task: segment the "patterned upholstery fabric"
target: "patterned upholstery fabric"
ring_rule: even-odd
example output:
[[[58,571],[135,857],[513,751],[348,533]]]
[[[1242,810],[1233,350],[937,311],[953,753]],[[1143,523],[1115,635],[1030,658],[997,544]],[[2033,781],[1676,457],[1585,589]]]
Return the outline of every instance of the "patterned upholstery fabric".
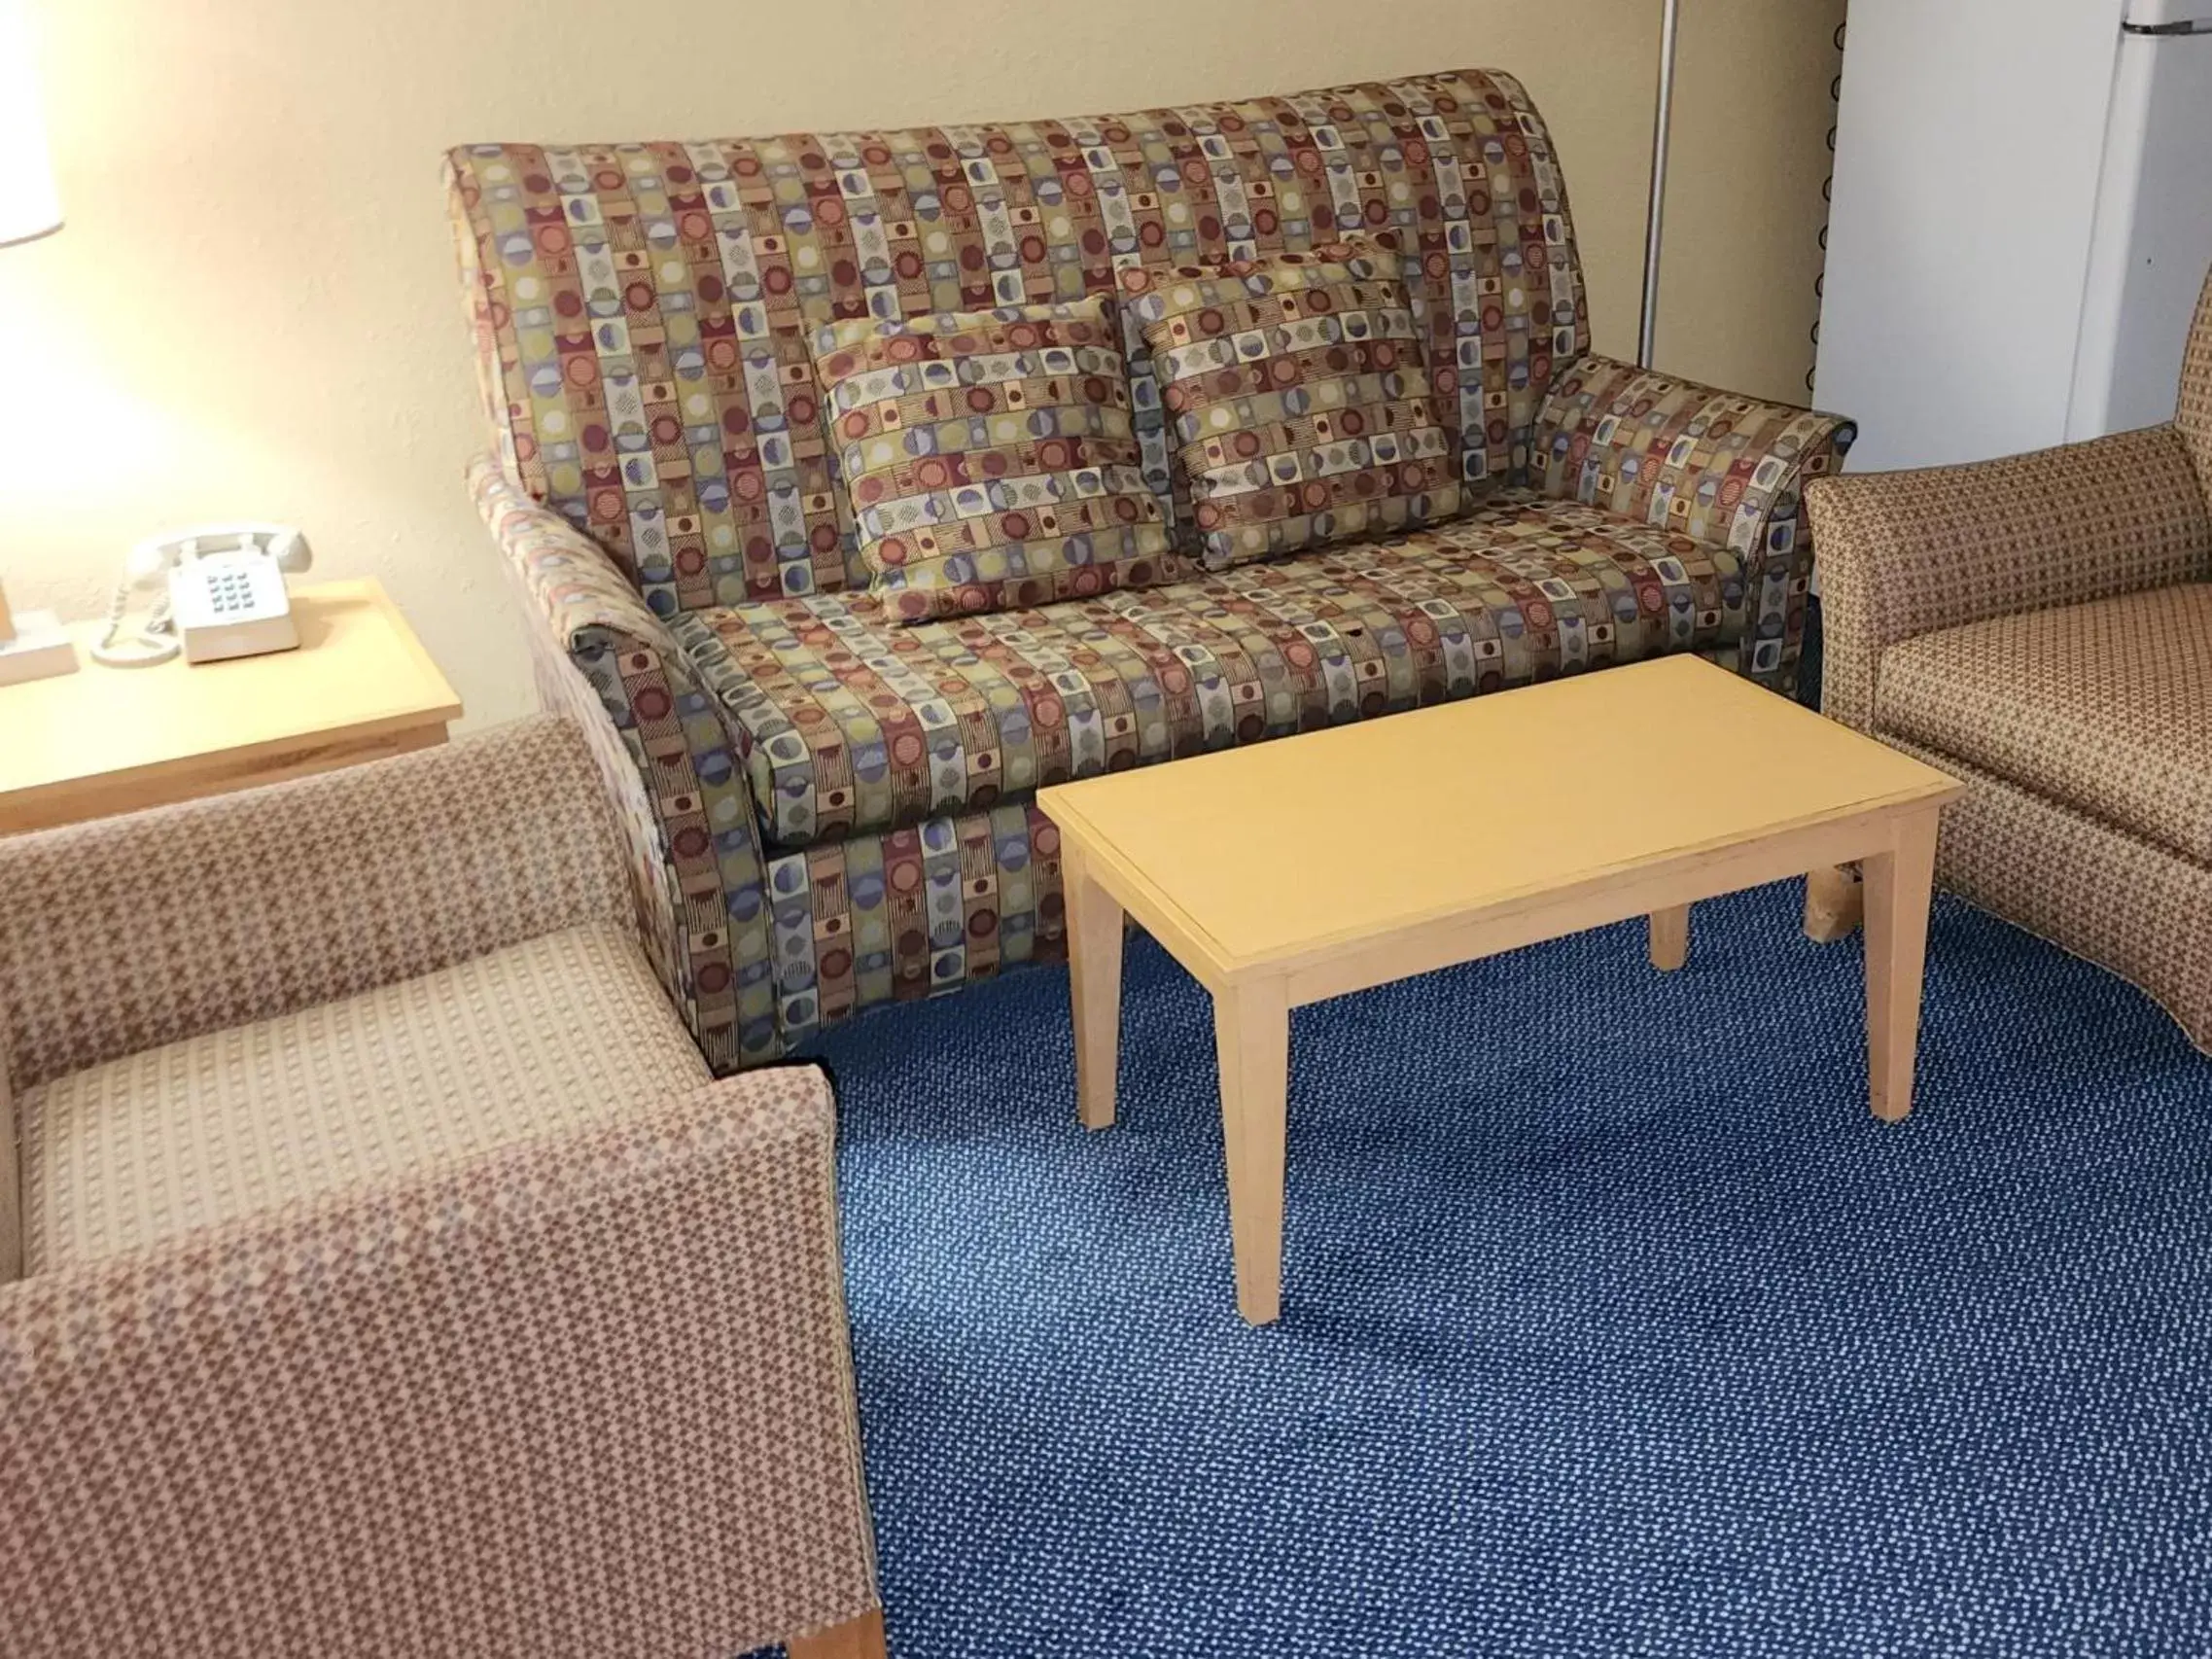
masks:
[[[833,1106],[825,1078],[811,1068],[772,1070],[692,1091],[611,1120],[521,1142],[383,1184],[359,1185],[0,1288],[0,1623],[9,1659],[171,1659],[175,1655],[612,1654],[661,1659],[733,1653],[862,1615],[879,1603],[849,1357],[833,1182]]]
[[[649,954],[716,1075],[779,1055],[764,884],[766,861],[745,782],[744,735],[722,719],[673,638],[596,544],[525,495],[495,464],[482,460],[470,473],[475,501],[529,606],[544,623],[529,631],[542,700],[579,727],[623,833]]]
[[[257,791],[0,840],[0,1052],[16,1089],[204,1033],[338,1000],[581,923],[633,927],[633,912],[616,844],[579,736],[566,723],[541,716],[480,739]]]
[[[1794,684],[1811,552],[1797,512],[1797,480],[1830,454],[1798,410],[1729,403],[1732,429],[1789,440],[1794,473],[1708,427],[1679,462],[1666,525],[1630,525],[1586,504],[1540,512],[1525,486],[1544,482],[1557,434],[1589,410],[1552,393],[1562,366],[1594,364],[1565,191],[1542,121],[1511,76],[1459,70],[1312,92],[1125,115],[892,132],[575,146],[477,145],[451,154],[446,178],[484,403],[500,455],[474,468],[471,488],[533,616],[532,654],[544,701],[577,724],[619,821],[648,955],[717,1075],[787,1054],[822,1023],[889,998],[932,993],[1062,949],[1056,844],[1007,779],[1025,750],[1050,758],[1049,714],[1076,709],[1066,743],[1091,742],[1082,697],[1149,699],[1164,711],[1103,715],[1174,749],[1194,718],[1152,685],[1184,675],[1202,735],[1250,725],[1219,711],[1222,687],[1265,685],[1263,727],[1285,707],[1394,707],[1464,682],[1422,638],[1495,644],[1498,685],[1686,646],[1784,692]],[[1362,551],[1349,581],[1316,565],[1257,597],[1193,581],[1071,600],[998,619],[1071,649],[1068,664],[1043,667],[993,636],[970,653],[952,618],[889,631],[834,473],[814,342],[823,327],[1087,300],[1147,285],[1150,271],[1267,260],[1351,239],[1396,255],[1465,506],[1493,497],[1500,513]],[[1143,334],[1120,309],[1141,471],[1179,537],[1195,535]],[[1152,640],[1112,653],[1222,648],[1229,668],[1166,663],[1126,680],[1062,632],[1134,604],[1136,619],[1100,626]],[[854,709],[852,658],[917,653],[939,687],[867,689],[874,713]],[[1773,481],[1764,519],[1702,510],[1739,469]],[[928,731],[926,775],[861,772],[916,723]],[[882,884],[891,867],[929,872],[921,895]],[[1437,574],[1454,551],[1478,561],[1455,579]],[[916,640],[880,653],[885,631]]]
[[[399,983],[122,1057],[30,1087],[18,1102],[25,1220],[24,1268],[30,1273],[168,1244],[186,1231],[360,1182],[382,1182],[497,1147],[611,1119],[626,1111],[701,1087],[710,1076],[628,935],[602,923],[551,933]]]
[[[1456,372],[1446,365],[1433,381],[1397,256],[1369,245],[1347,244],[1210,267],[1124,273],[1130,310],[1141,328],[1170,421],[1207,567],[1216,569],[1454,515],[1462,499],[1450,440],[1433,413]]]
[[[1912,638],[1884,653],[1876,702],[1877,728],[1962,759],[2038,794],[2155,841],[2173,853],[2212,868],[2212,584],[2190,583],[2084,604],[2014,615]]]
[[[1753,619],[1742,637],[1739,669],[1754,678],[1776,679],[1792,674],[1802,639],[1812,547],[1802,508],[1804,485],[1840,466],[1857,429],[1839,417],[1735,396],[1590,354],[1562,368],[1547,398],[1536,433],[1533,466],[1546,495],[1594,505],[1738,553],[1745,561]]]
[[[718,1074],[777,1059],[825,1023],[879,1003],[950,991],[1018,964],[1065,957],[1057,830],[1037,812],[1017,806],[932,820],[892,836],[873,834],[781,857],[766,847],[749,790],[750,736],[724,717],[673,637],[625,590],[603,552],[485,462],[471,474],[479,506],[532,603],[566,622],[530,634],[543,699],[586,732],[588,752],[626,836],[650,955],[708,1062]],[[695,644],[712,637],[695,617],[680,620]]]
[[[932,818],[909,829],[860,835],[774,858],[768,867],[765,894],[774,954],[776,1032],[787,1046],[799,1044],[819,1027],[880,1004],[943,994],[1028,963],[1065,960],[1066,933],[1057,829],[1031,805],[1002,805],[983,811]]]
[[[1822,551],[1824,638],[1823,711],[1864,730],[1873,726],[1878,666],[1887,648],[1921,634],[2019,612],[2067,605],[2175,582],[2212,579],[2212,512],[2181,439],[2172,428],[2155,428],[1988,463],[1820,480],[1808,490],[1808,514]]]
[[[1124,269],[1262,258],[1359,232],[1402,254],[1432,366],[1454,371],[1437,414],[1464,478],[1508,480],[1519,474],[1553,365],[1588,350],[1588,325],[1565,192],[1542,118],[1510,75],[1470,69],[1278,96],[1120,115],[897,131],[568,146],[482,145],[453,151],[447,170],[484,400],[505,464],[529,493],[589,532],[659,614],[865,584],[835,502],[807,336],[825,323],[1076,300],[1113,291]],[[1148,481],[1171,501],[1167,437],[1141,338],[1129,336],[1133,389]]]
[[[2212,866],[2177,856],[2148,840],[1938,752],[1887,734],[1884,742],[1941,768],[1969,786],[1966,794],[1945,809],[1939,842],[1938,876],[1941,886],[2052,942],[2100,965],[2139,987],[2169,1012],[2195,1046],[2212,1056]]]
[[[1582,507],[1507,492],[1467,519],[1435,527],[1409,541],[1344,547],[1177,584],[1027,612],[895,628],[872,599],[840,594],[710,612],[681,625],[703,681],[719,691],[746,742],[746,774],[769,843],[799,847],[1023,799],[1053,782],[1389,713],[1674,650],[1728,654],[1745,625],[1742,562],[1731,552]]]
[[[1825,711],[1961,777],[1969,793],[1946,812],[1937,879],[1981,904],[2135,981],[2173,1012],[2193,1041],[2212,1054],[2212,474],[2199,473],[2207,378],[2212,375],[2212,287],[2189,345],[2182,394],[2183,422],[1979,465],[1819,480],[1808,490],[1808,509],[1823,553],[1826,636]]]
[[[1039,604],[1183,576],[1183,561],[1172,554],[1164,506],[1141,475],[1118,328],[1105,297],[1068,302],[930,315],[902,322],[866,319],[829,324],[815,338],[815,369],[825,390],[840,482],[854,513],[858,549],[890,615],[901,620]]]
[[[846,1327],[833,1179],[833,1100],[819,1071],[788,1068],[702,1088],[703,1068],[632,948],[633,894],[587,747],[566,721],[543,717],[451,747],[203,802],[0,841],[0,1075],[16,1081],[34,1215],[31,1276],[0,1280],[0,1643],[11,1659],[228,1653],[732,1653],[866,1614],[878,1602]]]

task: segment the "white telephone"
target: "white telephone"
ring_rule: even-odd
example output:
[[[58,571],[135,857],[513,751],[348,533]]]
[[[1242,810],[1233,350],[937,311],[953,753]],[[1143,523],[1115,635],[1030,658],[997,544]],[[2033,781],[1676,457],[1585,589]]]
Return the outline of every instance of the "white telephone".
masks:
[[[294,649],[299,642],[282,577],[308,569],[312,553],[301,531],[280,524],[241,523],[190,530],[142,542],[129,553],[124,580],[117,586],[103,634],[90,653],[96,661],[111,666],[146,666],[169,660],[181,651],[188,662],[198,663]],[[132,595],[166,572],[168,586],[133,638],[123,638],[123,623]]]

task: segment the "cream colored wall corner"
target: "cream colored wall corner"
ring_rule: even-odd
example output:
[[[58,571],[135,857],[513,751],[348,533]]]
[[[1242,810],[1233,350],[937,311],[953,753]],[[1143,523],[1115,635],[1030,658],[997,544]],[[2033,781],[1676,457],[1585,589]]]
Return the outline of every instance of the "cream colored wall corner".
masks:
[[[466,140],[631,138],[1007,118],[1189,101],[1462,65],[1505,66],[1527,83],[1555,129],[1582,236],[1599,349],[1633,353],[1660,0],[1120,0],[1109,6],[995,0],[669,1],[630,10],[578,0],[494,5],[401,0],[359,6],[282,0],[32,0],[68,226],[59,237],[0,252],[0,564],[18,602],[89,616],[102,606],[128,543],[178,522],[231,516],[288,518],[307,527],[328,576],[377,575],[408,615],[480,724],[520,714],[531,702],[516,613],[461,488],[462,465],[482,441],[437,169],[443,149]],[[1662,367],[1767,395],[1803,395],[1833,26],[1843,0],[1686,0]]]
[[[1845,0],[1683,0],[1656,363],[1662,369],[1743,393],[1801,404],[1808,401],[1826,206],[1821,189],[1831,167],[1826,136],[1835,116],[1830,85],[1843,66],[1834,34],[1844,18]]]

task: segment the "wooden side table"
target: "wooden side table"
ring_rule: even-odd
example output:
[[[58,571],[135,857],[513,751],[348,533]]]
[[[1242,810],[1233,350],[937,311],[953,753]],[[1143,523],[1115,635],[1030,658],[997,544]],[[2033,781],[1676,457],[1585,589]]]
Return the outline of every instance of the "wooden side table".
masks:
[[[180,659],[150,668],[110,668],[90,661],[88,648],[100,629],[96,622],[72,627],[84,662],[77,673],[0,688],[0,835],[43,829],[274,782],[439,744],[462,710],[456,694],[377,582],[356,580],[295,589],[292,605],[302,644],[295,651],[192,666]]]

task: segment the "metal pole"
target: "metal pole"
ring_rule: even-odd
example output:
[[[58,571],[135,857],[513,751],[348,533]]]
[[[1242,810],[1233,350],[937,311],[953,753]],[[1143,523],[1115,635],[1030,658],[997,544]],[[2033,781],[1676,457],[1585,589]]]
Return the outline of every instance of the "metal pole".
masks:
[[[1637,362],[1639,367],[1649,368],[1653,365],[1660,282],[1664,210],[1680,0],[1664,0],[1642,295]]]

